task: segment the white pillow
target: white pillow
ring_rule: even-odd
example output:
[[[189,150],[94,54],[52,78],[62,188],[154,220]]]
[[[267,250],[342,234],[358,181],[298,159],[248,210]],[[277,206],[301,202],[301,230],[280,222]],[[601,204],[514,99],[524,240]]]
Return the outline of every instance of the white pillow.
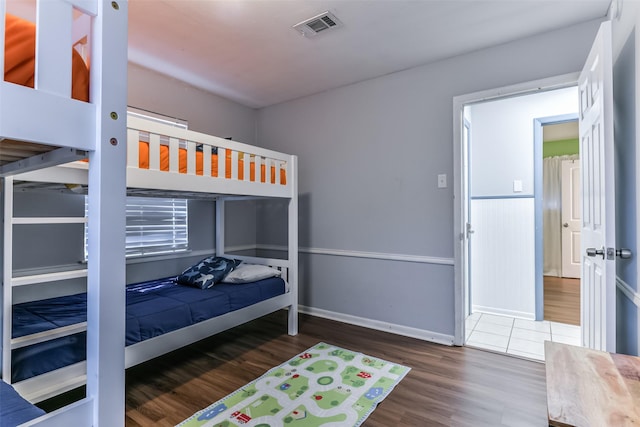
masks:
[[[232,271],[226,275],[222,282],[225,283],[230,283],[239,284],[257,281],[271,277],[278,277],[281,275],[281,271],[264,265],[242,263]]]

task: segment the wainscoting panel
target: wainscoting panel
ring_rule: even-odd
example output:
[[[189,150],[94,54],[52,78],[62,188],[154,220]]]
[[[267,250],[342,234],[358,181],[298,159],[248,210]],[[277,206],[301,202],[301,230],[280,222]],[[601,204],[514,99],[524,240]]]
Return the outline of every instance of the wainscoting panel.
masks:
[[[474,233],[471,237],[471,295],[473,310],[531,319],[535,319],[535,225],[534,198],[492,198],[471,199],[471,222]]]

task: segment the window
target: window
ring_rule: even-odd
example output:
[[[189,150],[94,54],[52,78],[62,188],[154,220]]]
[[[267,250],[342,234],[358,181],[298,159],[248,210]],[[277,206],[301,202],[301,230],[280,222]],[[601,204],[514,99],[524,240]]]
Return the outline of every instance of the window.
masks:
[[[188,250],[188,227],[187,200],[183,199],[142,197],[127,197],[126,216],[126,257],[132,257],[173,253]],[[128,115],[178,127],[188,130],[188,121],[128,106]],[[84,255],[86,260],[88,255],[87,226],[85,225],[85,236]],[[87,216],[88,200],[85,196],[85,216]]]
[[[180,252],[188,250],[188,217],[187,200],[182,199],[144,197],[127,197],[126,216],[126,256],[130,257]],[[85,225],[85,259],[87,259],[87,229]],[[85,196],[85,216],[87,213],[87,200]]]

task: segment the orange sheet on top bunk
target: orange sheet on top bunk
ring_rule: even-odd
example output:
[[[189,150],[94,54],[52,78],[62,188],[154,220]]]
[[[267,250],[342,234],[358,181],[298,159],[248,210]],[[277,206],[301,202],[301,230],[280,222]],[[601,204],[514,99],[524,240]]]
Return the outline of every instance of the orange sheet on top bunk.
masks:
[[[34,88],[36,31],[35,24],[10,14],[5,14],[5,60],[4,79],[9,82]],[[76,50],[71,47],[72,51],[72,98],[83,101],[89,101],[89,71],[83,59]]]
[[[149,142],[140,141],[139,146],[139,168],[144,169],[149,169]],[[160,144],[160,170],[165,171],[169,171],[169,146]],[[183,148],[179,148],[179,173],[187,173],[187,150]],[[203,175],[203,152],[197,150],[196,155],[196,175]],[[227,179],[231,178],[232,163],[231,152],[227,150],[225,162],[225,174]],[[211,176],[218,177],[218,154],[211,154]],[[244,159],[238,159],[238,180],[244,180]],[[255,172],[255,162],[250,162],[250,181],[256,181]],[[286,169],[280,168],[280,183],[286,186]],[[274,185],[276,176],[276,168],[272,164],[270,174],[270,182]],[[265,182],[266,176],[266,166],[261,164],[260,178],[261,182]]]

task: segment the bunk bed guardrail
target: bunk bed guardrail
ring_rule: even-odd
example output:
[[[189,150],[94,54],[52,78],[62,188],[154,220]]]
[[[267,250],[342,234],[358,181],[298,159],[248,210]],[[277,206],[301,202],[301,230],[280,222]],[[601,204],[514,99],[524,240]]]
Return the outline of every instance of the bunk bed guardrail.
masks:
[[[38,22],[36,36],[34,89],[0,79],[0,139],[3,149],[0,155],[0,176],[42,168],[79,159],[95,148],[96,120],[96,104],[71,99],[72,64],[71,51],[73,9],[78,10],[91,17],[96,17],[98,9],[98,0],[39,0],[37,4],[38,12]],[[0,21],[0,43],[2,47],[0,58],[0,69],[5,69],[5,19]],[[0,15],[4,17],[7,10],[6,0],[1,0],[0,5]]]
[[[296,156],[173,126],[129,114],[127,121],[127,186],[129,194],[143,196],[174,196],[170,193],[178,193],[187,198],[215,198],[219,196],[293,198],[296,190],[294,186],[296,175]],[[62,183],[87,186],[86,170],[88,166],[85,161],[76,161],[49,168],[35,170],[15,176],[16,180],[46,183]]]

